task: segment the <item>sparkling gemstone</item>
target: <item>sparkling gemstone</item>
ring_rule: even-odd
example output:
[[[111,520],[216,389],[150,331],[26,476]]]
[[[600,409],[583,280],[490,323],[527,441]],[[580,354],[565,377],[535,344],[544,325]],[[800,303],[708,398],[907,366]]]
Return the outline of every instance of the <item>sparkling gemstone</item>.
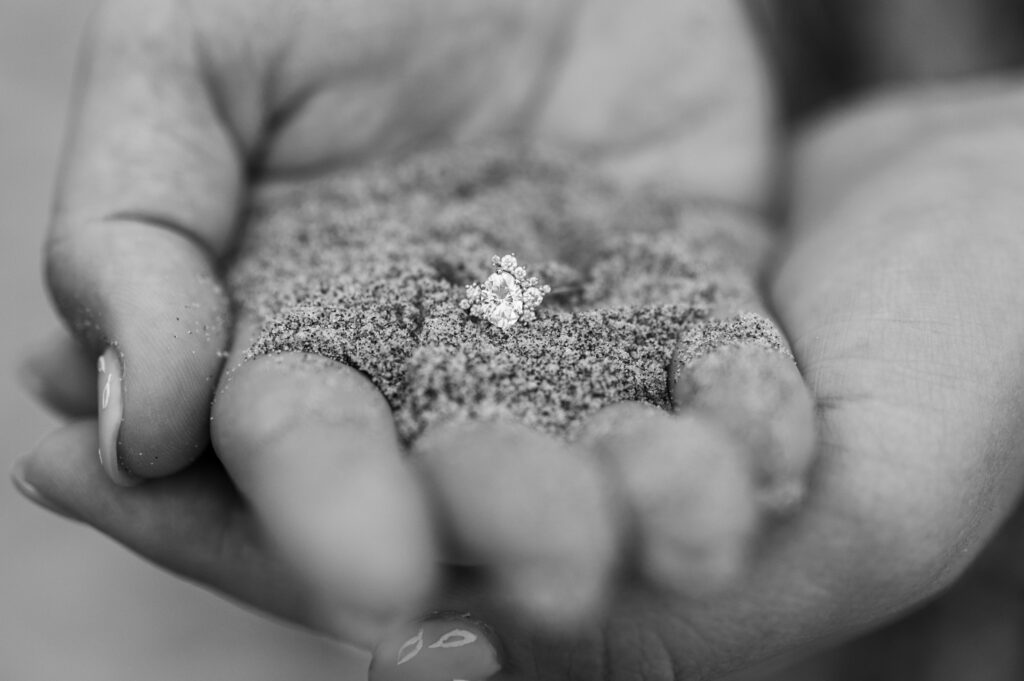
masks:
[[[485,317],[494,325],[504,330],[515,324],[523,314],[524,307],[523,292],[522,288],[512,275],[506,272],[498,272],[489,276],[483,287],[491,308]]]

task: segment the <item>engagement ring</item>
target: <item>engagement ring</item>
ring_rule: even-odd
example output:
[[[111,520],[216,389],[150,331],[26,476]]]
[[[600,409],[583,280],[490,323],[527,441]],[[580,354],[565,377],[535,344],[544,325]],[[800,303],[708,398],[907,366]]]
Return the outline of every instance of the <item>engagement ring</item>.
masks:
[[[495,272],[489,276],[483,284],[471,284],[466,287],[466,296],[459,305],[473,316],[483,319],[503,330],[507,330],[518,322],[528,323],[536,318],[534,310],[541,302],[545,294],[551,291],[550,286],[540,284],[536,277],[528,277],[525,267],[519,265],[514,254],[508,254],[500,257],[496,255],[491,258]]]

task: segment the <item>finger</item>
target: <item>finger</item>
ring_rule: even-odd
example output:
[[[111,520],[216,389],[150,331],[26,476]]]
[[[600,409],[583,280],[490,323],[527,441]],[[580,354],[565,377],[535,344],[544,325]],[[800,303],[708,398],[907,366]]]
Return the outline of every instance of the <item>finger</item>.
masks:
[[[579,452],[550,437],[516,425],[496,423],[465,423],[442,426],[425,433],[414,446],[413,460],[431,495],[439,521],[463,559],[486,568],[494,577],[498,591],[512,608],[545,625],[574,624],[603,607],[621,539],[619,510],[599,469]]]
[[[62,415],[70,417],[83,417],[95,414],[97,409],[96,370],[96,358],[65,332],[58,332],[34,346],[26,353],[19,369],[19,380],[24,387],[44,404]]]
[[[673,404],[676,410],[691,410],[718,424],[743,444],[754,473],[758,500],[767,509],[777,512],[792,510],[805,494],[810,468],[815,458],[816,432],[814,403],[784,339],[771,321],[757,314],[745,313],[726,320],[710,319],[700,323],[683,335],[674,355],[670,377]]]
[[[113,483],[96,460],[96,422],[89,420],[75,422],[46,437],[31,453],[18,461],[11,472],[15,483],[29,498],[67,517],[87,523],[147,559],[183,577],[278,616],[312,627],[302,608],[306,600],[280,563],[267,551],[254,523],[222,469],[211,456],[187,471],[140,488],[124,488]]]
[[[242,162],[226,126],[217,114],[189,23],[176,3],[107,2],[97,15],[84,56],[76,109],[47,250],[47,273],[54,300],[69,326],[95,357],[115,347],[109,370],[122,377],[121,412],[101,411],[100,418],[114,435],[110,444],[100,442],[106,459],[117,461],[128,477],[159,477],[180,469],[203,450],[207,442],[209,402],[230,325],[226,299],[217,281],[214,262],[230,240],[242,183]]]
[[[652,583],[692,597],[705,597],[735,583],[746,569],[755,532],[759,524],[759,510],[755,501],[749,454],[741,444],[710,419],[698,415],[673,416],[657,408],[625,402],[602,410],[588,421],[579,443],[589,448],[609,467],[630,513],[639,570]]]
[[[422,493],[402,455],[389,406],[374,386],[356,370],[323,358],[295,353],[260,357],[240,364],[227,373],[214,407],[213,438],[216,452],[265,529],[269,540],[318,596],[317,608],[330,629],[347,639],[364,644],[374,643],[381,627],[398,614],[419,608],[419,602],[434,584],[435,540]]]

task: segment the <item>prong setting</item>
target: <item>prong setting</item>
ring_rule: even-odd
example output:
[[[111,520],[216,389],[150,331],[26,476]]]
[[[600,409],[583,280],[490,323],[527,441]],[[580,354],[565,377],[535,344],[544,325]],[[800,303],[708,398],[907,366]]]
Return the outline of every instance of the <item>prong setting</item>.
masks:
[[[536,318],[535,310],[550,291],[550,286],[540,283],[537,277],[528,277],[526,268],[519,264],[514,254],[507,254],[503,256],[492,256],[491,263],[495,270],[482,284],[475,283],[466,286],[466,296],[460,303],[461,307],[474,317],[480,318],[505,331],[519,323],[529,323]]]

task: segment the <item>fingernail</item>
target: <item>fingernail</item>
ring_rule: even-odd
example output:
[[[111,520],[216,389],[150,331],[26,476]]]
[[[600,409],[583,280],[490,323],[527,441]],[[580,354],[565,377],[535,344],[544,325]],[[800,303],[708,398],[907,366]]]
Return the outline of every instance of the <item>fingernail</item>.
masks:
[[[115,349],[110,346],[98,360],[98,395],[99,409],[98,414],[99,458],[102,466],[112,481],[121,486],[131,486],[139,483],[139,479],[129,473],[122,463],[118,454],[118,445],[119,433],[123,419],[122,367],[121,361]]]
[[[410,625],[392,630],[374,652],[369,672],[369,681],[485,681],[501,671],[502,663],[496,636],[486,624],[467,613],[438,612]]]
[[[79,519],[65,507],[42,494],[39,489],[28,481],[25,476],[24,456],[13,465],[10,474],[11,480],[18,491],[24,496],[36,504],[56,514],[68,519],[77,521]]]

